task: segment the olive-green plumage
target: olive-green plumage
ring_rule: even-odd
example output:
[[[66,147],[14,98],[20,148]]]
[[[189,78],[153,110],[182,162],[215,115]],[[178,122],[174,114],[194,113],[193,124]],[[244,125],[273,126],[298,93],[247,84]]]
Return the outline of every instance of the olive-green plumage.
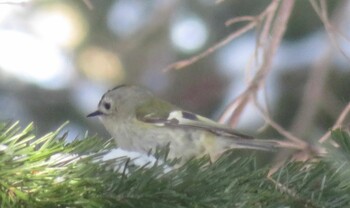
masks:
[[[177,107],[167,102],[156,97],[148,91],[142,88],[135,86],[127,86],[123,85],[115,88],[105,93],[102,97],[99,103],[97,111],[88,116],[98,116],[107,130],[116,141],[119,147],[126,150],[135,151],[146,153],[155,148],[169,145],[170,148],[169,157],[174,158],[182,158],[186,160],[192,157],[201,156],[208,153],[213,161],[224,152],[229,149],[238,148],[246,149],[273,150],[281,146],[280,142],[272,140],[260,140],[241,134],[230,128],[203,117],[190,112],[184,111]]]

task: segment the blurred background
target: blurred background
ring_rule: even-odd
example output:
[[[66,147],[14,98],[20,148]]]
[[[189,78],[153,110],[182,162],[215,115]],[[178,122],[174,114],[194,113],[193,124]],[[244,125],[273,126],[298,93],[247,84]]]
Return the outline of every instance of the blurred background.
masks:
[[[171,63],[197,55],[214,45],[238,29],[242,24],[226,27],[225,22],[231,18],[243,15],[259,15],[271,1],[265,0],[227,0],[218,2],[214,0],[193,0],[189,1],[171,0],[164,1],[158,0],[141,1],[137,0],[45,0],[8,1],[0,0],[0,120],[8,122],[19,121],[22,127],[34,121],[39,136],[56,129],[65,121],[71,121],[66,128],[70,133],[69,138],[82,137],[87,130],[91,134],[98,134],[104,138],[110,137],[96,119],[87,119],[86,115],[95,110],[100,98],[106,90],[123,83],[140,85],[150,89],[159,96],[183,108],[217,120],[231,101],[244,90],[247,84],[247,68],[255,48],[256,32],[250,32],[230,42],[214,53],[196,63],[181,70],[164,72],[164,68]],[[330,36],[325,30],[322,22],[309,1],[298,0],[295,5],[284,39],[274,59],[273,68],[269,75],[265,86],[271,115],[276,122],[298,136],[306,138],[317,138],[331,127],[343,108],[350,101],[350,67],[349,63],[350,47],[347,38],[335,36],[330,42]],[[350,3],[346,0],[326,1],[329,17],[344,35],[350,37]],[[264,120],[253,106],[248,106],[241,117],[237,128],[257,135],[257,130],[264,125]],[[275,135],[274,131],[270,128],[263,132],[265,136]],[[307,112],[314,112],[311,116]]]

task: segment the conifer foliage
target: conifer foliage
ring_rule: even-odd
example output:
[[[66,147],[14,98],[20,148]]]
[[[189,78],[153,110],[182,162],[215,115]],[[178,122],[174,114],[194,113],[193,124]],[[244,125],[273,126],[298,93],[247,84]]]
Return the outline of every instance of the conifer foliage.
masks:
[[[169,161],[140,167],[135,165],[128,159],[123,157],[109,160],[101,160],[103,155],[114,147],[113,141],[103,141],[95,137],[89,137],[69,143],[65,142],[65,135],[59,137],[60,129],[39,138],[34,136],[32,124],[22,130],[15,124],[11,125],[1,124],[0,131],[0,207],[7,207],[350,207],[350,201],[350,136],[348,132],[337,130],[333,132],[332,137],[341,147],[336,148],[330,145],[326,147],[328,152],[326,156],[309,162],[288,162],[282,167],[269,180],[267,176],[269,165],[259,166],[254,155],[238,157],[227,153],[212,165],[206,157],[189,161],[184,165],[178,168],[169,168],[169,164],[177,161]]]

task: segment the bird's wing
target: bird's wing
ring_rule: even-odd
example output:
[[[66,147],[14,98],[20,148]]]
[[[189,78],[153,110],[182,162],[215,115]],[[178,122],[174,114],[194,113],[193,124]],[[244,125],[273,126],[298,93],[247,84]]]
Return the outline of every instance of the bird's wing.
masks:
[[[158,126],[184,128],[190,128],[201,129],[212,133],[219,136],[223,136],[229,138],[252,139],[255,138],[240,133],[230,128],[220,124],[216,123],[216,122],[202,116],[200,116],[190,112],[184,111],[175,107],[168,103],[163,103],[167,105],[163,105],[158,101],[151,104],[146,108],[141,108],[137,109],[136,113],[136,117],[139,121]]]

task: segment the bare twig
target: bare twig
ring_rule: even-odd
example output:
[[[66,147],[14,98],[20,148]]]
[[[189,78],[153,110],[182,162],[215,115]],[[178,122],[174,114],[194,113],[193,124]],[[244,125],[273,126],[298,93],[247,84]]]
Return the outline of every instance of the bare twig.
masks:
[[[271,30],[271,26],[273,22],[273,17],[275,16],[279,3],[278,1],[273,1],[268,7],[266,10],[266,19],[261,31],[257,39],[256,49],[255,52],[256,52],[255,55],[257,58],[258,56],[257,52],[259,51],[258,49],[264,45],[263,43],[267,40],[269,39],[269,35]]]
[[[225,22],[225,26],[229,26],[237,23],[240,22],[248,21],[248,22],[250,21],[251,22],[255,21],[256,18],[252,16],[239,16],[241,17],[236,17]]]
[[[164,68],[163,71],[168,71],[173,69],[176,70],[182,69],[200,60],[205,57],[214,52],[220,48],[226,45],[231,41],[236,38],[247,32],[255,27],[256,23],[257,22],[250,22],[250,23],[243,27],[237,31],[233,33],[220,42],[211,47],[202,53],[198,55],[191,58],[176,62]]]
[[[349,113],[350,111],[350,101],[345,108],[343,110],[338,118],[336,122],[333,126],[330,131],[329,131],[323,136],[319,139],[320,144],[321,143],[324,143],[329,137],[331,133],[332,130],[337,128],[341,127],[341,125]]]
[[[302,149],[306,148],[309,145],[306,142],[293,135],[278,124],[274,121],[266,114],[264,110],[261,106],[257,101],[258,100],[254,99],[255,103],[254,101],[256,107],[262,115],[265,121],[270,125],[279,133],[289,140],[296,144]]]
[[[244,92],[240,95],[239,99],[234,101],[238,103],[231,103],[227,109],[231,110],[233,105],[237,107],[233,112],[231,116],[230,122],[229,122],[231,126],[234,126],[244,109],[247,104],[250,100],[252,96],[256,96],[257,92],[264,81],[267,75],[271,68],[273,58],[276,51],[280,43],[286,28],[287,23],[294,5],[294,0],[282,1],[275,0],[271,4],[276,4],[280,2],[280,6],[278,9],[278,13],[275,19],[274,26],[272,29],[264,29],[267,31],[271,31],[271,42],[267,42],[264,47],[263,61],[259,69],[252,80],[249,85]],[[227,116],[225,111],[219,120],[221,121]],[[271,10],[270,12],[275,12],[275,10]],[[271,7],[276,9],[277,12],[277,7]],[[264,22],[266,24],[273,24]],[[272,18],[269,20],[272,21]]]
[[[312,70],[306,85],[299,109],[296,115],[291,128],[291,132],[297,135],[301,135],[309,129],[311,128],[313,121],[318,109],[319,103],[321,103],[322,96],[325,83],[330,67],[331,54],[331,50],[329,47],[321,57],[320,57],[318,62],[314,66]]]
[[[312,6],[324,25],[331,42],[339,51],[343,56],[345,58],[350,62],[350,58],[344,50],[342,49],[337,40],[337,35],[339,35],[345,39],[345,40],[350,41],[350,38],[348,37],[332,24],[328,17],[327,9],[327,5],[324,0],[320,0],[320,5],[318,5],[316,0],[309,0]],[[341,11],[336,13],[340,14],[344,14],[345,13],[344,8],[346,8],[346,6],[342,5],[337,8],[337,9]],[[344,4],[348,4],[349,2],[344,0]],[[334,19],[342,19],[338,17]]]
[[[220,123],[225,123],[229,122],[231,126],[235,126],[237,123],[241,114],[243,111],[246,105],[250,100],[251,93],[250,92],[252,91],[254,82],[252,82],[242,94],[232,102],[231,103],[220,117],[219,120]],[[270,18],[276,11],[277,9],[278,1],[275,0],[255,19],[260,20],[259,23],[261,23],[263,19],[267,16],[268,17],[265,21],[265,25],[271,25],[272,18]],[[255,49],[255,57],[258,57],[257,50],[258,52],[259,42],[261,41],[257,41],[258,43]],[[264,31],[270,31],[270,27],[269,29],[265,29]]]
[[[232,116],[233,111],[236,110],[237,110],[237,105],[242,102],[240,100],[243,96],[241,95],[239,96],[234,100],[231,103],[225,110],[223,114],[220,117],[218,121],[218,122],[223,124],[227,123],[227,122]]]
[[[182,69],[198,61],[214,52],[228,43],[242,35],[257,26],[260,21],[267,15],[275,10],[278,4],[279,0],[274,0],[261,14],[255,17],[253,16],[246,16],[236,17],[225,22],[226,26],[234,24],[238,22],[247,21],[251,22],[249,23],[240,29],[236,31],[218,43],[208,49],[202,53],[196,56],[192,57],[188,59],[182,60],[169,65],[162,70],[164,71],[168,71],[173,69],[176,70]]]
[[[336,38],[337,33],[338,34],[340,35],[344,38],[349,41],[350,39],[339,30],[332,24],[328,17],[327,10],[327,5],[325,1],[324,0],[320,0],[320,4],[317,4],[317,1],[313,0],[309,0],[311,4],[323,23],[332,43],[333,43],[343,56],[349,61],[350,61],[350,57],[343,51],[338,42]],[[319,142],[322,143],[326,141],[330,136],[332,130],[336,128],[339,128],[343,122],[350,111],[350,103],[348,103],[348,104],[343,110],[338,118],[336,122],[333,126],[330,131],[329,131],[319,139]],[[335,13],[339,15],[338,16],[332,19],[339,20],[337,21],[332,21],[335,22],[339,22],[345,14],[344,8],[346,8],[346,5],[341,5],[336,9],[340,11]],[[350,2],[346,1],[345,0],[344,4],[348,4]]]

